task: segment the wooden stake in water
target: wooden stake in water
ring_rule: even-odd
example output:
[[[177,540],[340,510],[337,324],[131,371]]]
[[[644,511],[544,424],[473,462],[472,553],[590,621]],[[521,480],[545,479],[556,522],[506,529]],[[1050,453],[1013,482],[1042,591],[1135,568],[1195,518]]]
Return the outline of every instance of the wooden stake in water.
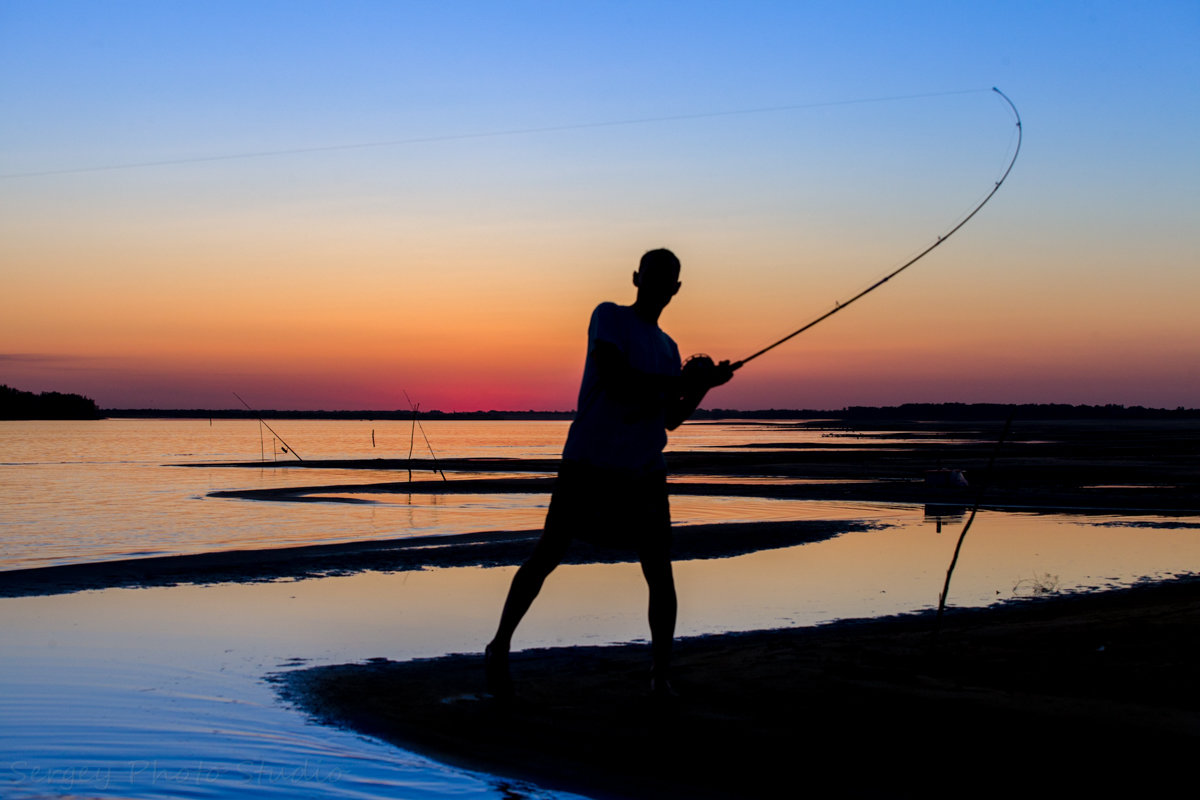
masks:
[[[417,406],[412,405],[410,400],[410,404],[413,413],[411,429],[410,430],[410,449],[408,455],[408,482],[412,483],[412,461],[413,449],[415,438]]]

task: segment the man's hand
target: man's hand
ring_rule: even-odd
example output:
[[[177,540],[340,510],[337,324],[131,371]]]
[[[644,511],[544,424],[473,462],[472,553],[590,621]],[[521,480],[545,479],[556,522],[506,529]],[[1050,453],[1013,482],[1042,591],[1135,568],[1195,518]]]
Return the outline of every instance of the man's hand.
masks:
[[[712,376],[714,381],[711,385],[710,388],[724,384],[732,379],[734,371],[730,360],[726,359],[715,365]]]
[[[714,387],[728,382],[733,377],[733,371],[730,360],[725,360],[715,364],[708,355],[699,354],[689,358],[683,366],[682,374],[686,393],[703,393]]]

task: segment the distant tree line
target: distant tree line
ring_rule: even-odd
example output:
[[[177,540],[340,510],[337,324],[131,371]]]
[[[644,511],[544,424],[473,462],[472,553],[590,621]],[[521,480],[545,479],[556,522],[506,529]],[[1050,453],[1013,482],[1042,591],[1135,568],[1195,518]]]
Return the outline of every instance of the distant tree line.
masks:
[[[1011,414],[1015,420],[1057,420],[1080,419],[1132,420],[1145,419],[1200,419],[1200,409],[1164,409],[1108,404],[1103,405],[966,403],[907,403],[895,406],[851,406],[838,410],[775,409],[756,411],[743,411],[723,409],[706,409],[698,411],[692,418],[707,419],[830,419],[853,421],[931,421],[1004,420]]]
[[[851,420],[894,419],[951,421],[968,420],[1006,419],[1010,414],[1015,420],[1059,420],[1082,419],[1129,420],[1150,419],[1180,419],[1200,417],[1200,410],[1180,407],[1173,409],[1160,409],[1114,404],[1097,405],[1043,404],[941,403],[911,403],[885,408],[854,406],[845,408],[842,418]]]
[[[303,419],[357,420],[410,420],[414,417],[412,409],[347,411],[339,410],[270,410],[250,411],[243,409],[106,409],[102,412],[108,417],[119,418],[190,418],[213,419]],[[422,411],[417,415],[420,420],[571,420],[574,416],[574,411],[498,411],[444,412],[436,410]]]
[[[13,420],[88,419],[99,419],[101,415],[95,401],[82,395],[51,392],[34,393],[18,390],[5,385],[0,385],[0,419]]]
[[[858,421],[888,420],[930,421],[1003,420],[1011,414],[1017,420],[1054,420],[1087,419],[1123,420],[1158,419],[1200,419],[1200,409],[1160,409],[1113,404],[1099,405],[956,403],[909,403],[887,407],[851,406],[839,410],[775,409],[748,411],[729,409],[700,409],[692,418],[702,420],[734,419],[767,420],[820,419]],[[335,411],[281,410],[265,410],[253,412],[242,409],[221,410],[107,409],[102,413],[111,417],[258,419],[410,420],[414,416],[411,410]],[[446,412],[431,410],[418,412],[421,420],[467,420],[500,421],[525,420],[572,420],[574,411],[496,411]]]

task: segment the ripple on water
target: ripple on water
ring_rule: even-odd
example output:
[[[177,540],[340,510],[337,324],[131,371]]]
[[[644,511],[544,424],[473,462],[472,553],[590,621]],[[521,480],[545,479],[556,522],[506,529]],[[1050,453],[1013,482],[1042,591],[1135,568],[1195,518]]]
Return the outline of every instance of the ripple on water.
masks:
[[[410,798],[495,798],[505,796],[497,779],[449,768],[362,737],[307,723],[296,713],[280,706],[271,686],[239,675],[100,658],[94,662],[54,659],[7,662],[0,683],[0,704],[6,723],[0,730],[0,793],[7,798],[77,797],[134,798],[270,798],[299,796],[334,799],[391,796]],[[523,786],[520,793],[529,797],[559,796]]]

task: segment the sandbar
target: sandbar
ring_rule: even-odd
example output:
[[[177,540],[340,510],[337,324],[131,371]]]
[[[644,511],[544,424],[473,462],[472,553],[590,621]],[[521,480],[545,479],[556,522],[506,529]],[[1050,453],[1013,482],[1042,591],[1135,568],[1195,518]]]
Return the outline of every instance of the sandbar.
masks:
[[[488,567],[518,565],[528,557],[541,530],[498,531],[274,548],[265,548],[125,559],[0,571],[0,597],[45,595],[99,589],[317,578],[366,571],[397,572],[438,567]],[[721,558],[820,541],[847,533],[885,527],[883,523],[837,520],[791,520],[676,526],[673,531],[673,553],[676,561]],[[634,562],[637,555],[630,550],[596,548],[583,542],[574,542],[563,561],[568,564]]]
[[[934,639],[934,617],[926,614],[681,640],[676,652],[678,699],[659,701],[648,692],[647,646],[571,647],[514,653],[515,701],[501,702],[483,692],[481,655],[468,654],[400,663],[383,660],[305,669],[273,676],[283,696],[315,719],[389,741],[457,765],[594,797],[687,798],[809,796],[862,797],[977,797],[1158,795],[1194,787],[1193,756],[1200,742],[1200,581],[1183,579],[1160,584],[948,613]]]

